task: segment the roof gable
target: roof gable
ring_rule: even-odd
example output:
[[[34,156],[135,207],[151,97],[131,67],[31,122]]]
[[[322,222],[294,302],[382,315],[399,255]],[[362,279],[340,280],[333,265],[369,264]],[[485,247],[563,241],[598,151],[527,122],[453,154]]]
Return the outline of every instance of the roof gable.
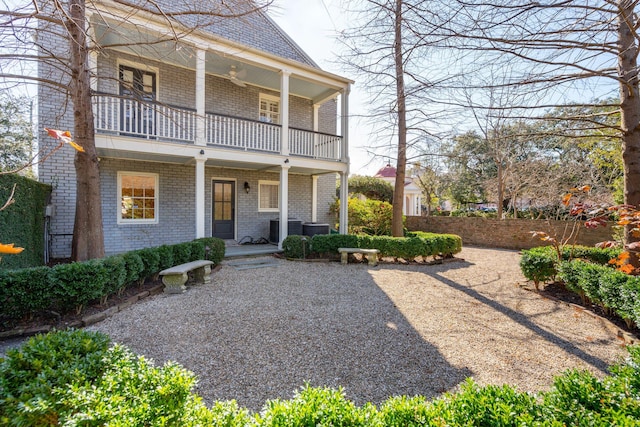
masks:
[[[204,31],[237,43],[275,55],[302,63],[315,68],[320,68],[301,47],[296,44],[267,14],[264,9],[252,10],[251,2],[246,0],[209,0],[205,2],[201,0],[156,0],[157,7],[152,7],[148,0],[137,0],[140,9],[155,10],[161,9],[164,15],[172,16],[182,24],[192,28],[197,27]],[[215,11],[207,15],[191,13],[200,9]],[[228,15],[238,15],[232,17]]]

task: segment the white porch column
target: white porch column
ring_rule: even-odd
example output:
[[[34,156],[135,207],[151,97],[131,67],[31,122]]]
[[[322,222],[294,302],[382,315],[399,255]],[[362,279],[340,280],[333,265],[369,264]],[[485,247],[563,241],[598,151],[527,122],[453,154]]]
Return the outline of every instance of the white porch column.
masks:
[[[206,77],[205,68],[205,56],[206,52],[201,49],[197,49],[196,66],[196,136],[195,145],[206,145],[205,118],[205,92],[206,88],[205,81]]]
[[[196,203],[195,209],[196,213],[196,238],[206,237],[205,234],[205,165],[206,159],[202,158],[196,158],[196,166],[195,171],[196,175],[195,179],[196,179],[195,197]]]
[[[342,161],[347,162],[349,161],[349,149],[348,151],[349,143],[349,107],[348,102],[349,100],[350,86],[348,86],[341,92],[341,132],[342,136],[341,153],[340,157]]]
[[[313,130],[314,132],[318,132],[319,130],[319,109],[321,105],[319,104],[313,104]],[[317,150],[318,152],[318,147],[320,144],[320,134],[316,133],[314,135],[314,155],[318,155]]]
[[[280,172],[279,204],[280,213],[279,230],[279,239],[278,248],[282,250],[282,244],[284,240],[288,235],[288,173],[290,166],[287,164],[282,166]]]
[[[280,93],[281,135],[281,155],[286,156],[290,155],[289,142],[289,83],[290,71],[286,70],[281,70],[281,89]]]
[[[311,222],[317,222],[317,211],[318,205],[317,201],[318,197],[318,175],[312,175],[312,211]]]
[[[321,105],[319,104],[313,104],[313,130],[316,132],[320,131],[319,130],[319,109]]]
[[[90,50],[88,57],[88,65],[90,72],[90,84],[91,90],[96,91],[98,90],[97,70],[98,64],[97,65],[98,59],[98,53],[94,50]]]
[[[348,171],[346,172],[341,172],[340,175],[341,182],[340,185],[340,201],[339,224],[339,234],[348,234]]]

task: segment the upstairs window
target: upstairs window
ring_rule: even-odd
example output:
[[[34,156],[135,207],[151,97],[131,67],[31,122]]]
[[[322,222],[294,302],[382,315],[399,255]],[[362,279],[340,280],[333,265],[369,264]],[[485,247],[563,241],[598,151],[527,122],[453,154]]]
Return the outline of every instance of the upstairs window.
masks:
[[[259,100],[260,103],[259,108],[259,120],[263,122],[278,124],[280,123],[280,99],[274,96],[263,94],[261,94]]]
[[[120,206],[118,217],[118,223],[158,223],[158,174],[152,174],[125,172],[118,172],[118,195]]]

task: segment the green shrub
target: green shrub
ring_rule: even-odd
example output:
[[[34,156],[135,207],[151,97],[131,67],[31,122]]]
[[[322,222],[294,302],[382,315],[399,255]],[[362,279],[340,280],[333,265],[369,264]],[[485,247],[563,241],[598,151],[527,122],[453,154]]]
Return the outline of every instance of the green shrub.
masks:
[[[282,245],[283,253],[286,258],[297,259],[301,259],[306,258],[306,256],[310,254],[310,245],[311,237],[298,235],[289,235],[283,240]]]
[[[431,411],[434,423],[437,419],[445,425],[461,426],[465,425],[474,426],[512,426],[533,425],[538,411],[535,397],[529,394],[518,392],[512,387],[506,385],[502,386],[491,385],[480,387],[469,378],[462,386],[460,391],[433,402],[433,406]]]
[[[207,423],[222,419],[222,411],[211,412],[206,409],[199,398],[191,392],[195,382],[195,376],[174,363],[158,368],[142,357],[137,357],[124,347],[117,345],[109,348],[109,339],[105,335],[82,331],[65,331],[34,337],[20,349],[8,350],[6,360],[0,360],[0,426],[56,426],[60,425],[95,426],[111,425],[124,426],[157,426],[220,425]],[[239,418],[242,411],[236,411]]]
[[[16,270],[0,270],[0,318],[13,319],[19,319],[25,316],[30,316],[37,312],[45,309],[49,307],[51,303],[51,285],[49,281],[49,267],[33,267]]]
[[[540,283],[544,283],[552,279],[556,276],[557,272],[556,266],[557,262],[557,257],[554,252],[552,247],[547,246],[545,247],[538,247],[527,250],[523,250],[519,265],[524,276],[529,280],[533,281],[537,290]]]
[[[257,419],[257,425],[261,427],[298,426],[366,426],[370,425],[364,411],[345,398],[342,389],[336,390],[328,388],[314,388],[306,386],[296,394],[294,398],[286,401],[276,400],[267,402],[264,411]]]
[[[201,238],[196,240],[204,243],[205,247],[205,259],[212,261],[216,265],[220,263],[224,257],[225,253],[225,245],[224,240],[218,238],[211,237],[207,238]]]
[[[113,256],[107,257],[102,260],[103,264],[107,271],[108,278],[109,278],[105,286],[102,297],[105,298],[111,295],[122,291],[126,287],[127,281],[127,267],[125,257],[121,255],[115,255]]]
[[[311,244],[311,251],[321,254],[338,253],[338,248],[343,247],[359,247],[358,236],[352,235],[331,234],[325,235],[316,234],[312,237]]]
[[[156,274],[160,271],[160,252],[159,248],[146,248],[135,251],[140,257],[143,263],[143,269],[141,273],[140,272],[141,281],[152,276]]]
[[[134,250],[130,252],[126,252],[121,255],[125,261],[126,271],[127,272],[126,281],[127,286],[134,284],[139,282],[141,275],[144,270],[144,264],[141,258]]]
[[[391,427],[413,427],[426,426],[434,420],[433,412],[430,407],[430,403],[422,396],[409,397],[405,396],[399,396],[390,398],[381,405],[378,416],[381,425]]]
[[[393,217],[392,206],[390,203],[369,199],[363,201],[357,198],[349,198],[348,203],[348,232],[351,234],[386,235],[391,235],[392,215]],[[331,212],[338,214],[340,207],[340,201],[336,200],[330,207]],[[403,216],[403,224],[405,219]]]
[[[52,288],[56,304],[66,311],[70,310],[75,307],[77,313],[80,313],[84,306],[89,302],[100,299],[105,293],[105,288],[109,279],[108,271],[101,260],[89,260],[91,261],[77,262],[66,264],[59,264],[50,269],[49,278]]]
[[[64,402],[59,391],[76,385],[90,384],[98,378],[105,369],[105,357],[110,342],[107,336],[99,333],[79,330],[68,330],[36,336],[30,339],[18,349],[11,349],[7,351],[5,359],[0,359],[0,426],[58,426],[60,413],[64,411]]]
[[[582,296],[584,296],[584,292],[581,287],[579,272],[578,270],[579,268],[578,262],[562,261],[558,267],[558,278],[563,282],[565,287],[569,290]]]
[[[20,348],[8,350],[6,358],[0,360],[0,425],[9,427],[28,426],[226,426],[230,427],[349,426],[393,427],[434,426],[630,426],[637,425],[640,418],[640,347],[629,347],[629,357],[624,363],[611,367],[609,375],[599,379],[589,372],[571,371],[556,377],[552,388],[537,395],[519,392],[511,386],[480,386],[468,379],[456,393],[448,393],[430,402],[423,397],[393,397],[382,403],[379,409],[370,403],[359,407],[345,397],[341,389],[303,387],[291,400],[275,400],[266,402],[260,414],[251,414],[233,402],[215,402],[209,410],[192,390],[196,380],[192,373],[171,362],[159,367],[119,345],[110,346],[109,337],[96,332],[78,331],[62,331],[32,338]]]
[[[174,263],[173,249],[172,246],[166,245],[162,245],[157,248],[160,260],[159,263],[159,270],[161,271],[172,267],[179,263]]]
[[[629,323],[634,322],[640,325],[640,313],[637,309],[640,305],[640,278],[636,276],[631,276],[616,270],[611,267],[578,260],[565,261],[560,264],[558,277],[562,280],[566,288],[579,295],[612,310]]]
[[[535,283],[543,283],[552,279],[556,276],[558,267],[558,256],[555,250],[552,246],[542,246],[522,251],[522,257],[520,263],[520,267],[522,272],[528,280],[532,280]],[[567,261],[574,259],[582,259],[590,261],[597,264],[606,265],[611,259],[615,258],[620,254],[621,250],[616,248],[601,248],[582,246],[578,245],[572,246],[566,245],[561,250],[562,260]]]
[[[179,265],[185,263],[190,262],[191,252],[191,247],[190,243],[182,243],[178,244],[175,244],[171,246],[173,253],[173,261],[174,265]]]
[[[61,414],[61,425],[93,425],[97,426],[110,425],[133,426],[182,426],[187,424],[190,417],[194,421],[191,412],[201,405],[200,399],[191,393],[195,380],[194,374],[171,362],[158,368],[141,356],[136,356],[127,349],[120,346],[114,346],[105,355],[106,369],[94,384],[83,384],[63,390],[64,404],[69,408]]]
[[[187,244],[190,246],[190,261],[203,260],[205,259],[205,244],[201,241],[195,240]]]
[[[200,410],[198,414],[200,420],[202,420],[202,426],[242,427],[255,425],[254,418],[250,416],[249,411],[246,409],[239,407],[236,401],[226,401],[224,402],[216,401],[209,410]]]
[[[311,250],[316,253],[323,254],[337,254],[340,247],[379,249],[381,257],[398,257],[411,260],[419,256],[449,256],[459,252],[462,247],[462,241],[459,236],[448,234],[416,233],[410,233],[410,237],[371,236],[365,235],[342,235],[338,234],[322,235],[314,235],[311,241]]]

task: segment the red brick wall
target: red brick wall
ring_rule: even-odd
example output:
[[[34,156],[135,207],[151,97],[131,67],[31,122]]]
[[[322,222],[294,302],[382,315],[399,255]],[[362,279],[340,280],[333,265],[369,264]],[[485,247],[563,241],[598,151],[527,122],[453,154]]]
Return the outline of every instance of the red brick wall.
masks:
[[[546,244],[537,238],[532,238],[530,231],[543,231],[557,237],[569,236],[574,222],[518,219],[508,219],[502,220],[485,218],[443,217],[436,216],[430,217],[421,217],[413,216],[406,218],[406,228],[411,231],[421,231],[456,234],[462,237],[463,245],[474,245],[490,247],[514,249],[525,249]],[[587,229],[580,223],[577,244],[592,246],[599,242],[612,239],[612,230],[609,226],[596,229]]]

